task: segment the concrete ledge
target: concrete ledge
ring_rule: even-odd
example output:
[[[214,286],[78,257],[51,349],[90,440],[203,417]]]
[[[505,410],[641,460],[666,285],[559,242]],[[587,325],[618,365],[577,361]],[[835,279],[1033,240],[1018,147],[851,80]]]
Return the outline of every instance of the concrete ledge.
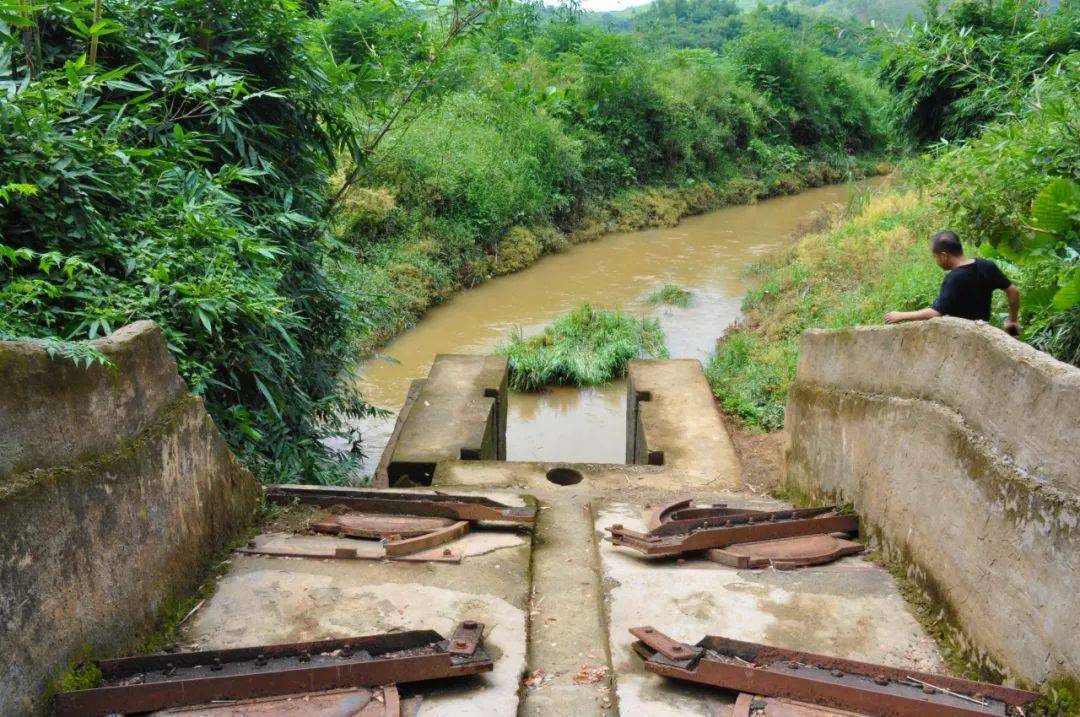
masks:
[[[132,645],[150,630],[164,602],[189,595],[203,577],[209,560],[232,539],[253,512],[259,489],[253,477],[236,462],[199,398],[187,394],[155,326],[145,321],[122,332],[127,352],[115,368],[64,384],[75,365],[61,359],[43,365],[57,368],[55,377],[45,370],[29,375],[44,386],[47,394],[64,398],[59,417],[41,416],[47,409],[38,404],[21,416],[25,425],[56,426],[63,445],[83,444],[80,461],[43,460],[44,467],[9,476],[0,497],[0,682],[0,715],[24,715],[42,712],[45,688],[86,646],[101,655]],[[0,395],[0,411],[13,412],[12,402],[24,401],[25,386],[20,393]],[[24,428],[4,423],[0,435],[21,439]],[[103,436],[101,452],[91,455],[93,444],[80,434]],[[43,454],[51,434],[45,431],[32,445]],[[101,424],[62,423],[66,421],[95,416]],[[121,432],[142,429],[132,435],[108,435],[110,426]],[[83,398],[94,405],[80,408]]]
[[[717,410],[713,396],[699,361],[691,359],[678,360],[635,360],[630,363],[628,375],[627,426],[627,462],[633,464],[663,465],[672,469],[699,473],[732,489],[742,486],[741,470],[731,442]]]
[[[797,381],[877,394],[926,399],[949,407],[962,415],[972,428],[1034,478],[1080,493],[1080,453],[1080,370],[1060,362],[986,324],[951,318],[899,325],[805,332],[801,344]]]
[[[403,412],[391,441],[385,451],[391,455],[386,470],[389,485],[408,479],[413,484],[430,485],[437,463],[444,460],[505,460],[508,370],[506,356],[439,354],[407,412]]]
[[[185,389],[161,331],[152,321],[140,321],[119,329],[108,337],[91,343],[113,363],[111,367],[97,364],[84,368],[65,358],[51,358],[42,346],[26,342],[0,341],[0,383],[4,393],[0,401],[0,486],[6,477],[24,470],[74,464],[88,457],[111,452],[155,422],[160,412],[171,406]]]
[[[851,501],[889,558],[900,559],[950,622],[952,642],[986,670],[1031,683],[1080,674],[1080,613],[1075,607],[1080,590],[1080,493],[1069,488],[1080,462],[1080,442],[1070,439],[1078,425],[1069,419],[1080,402],[1080,371],[1032,353],[998,331],[955,321],[934,321],[915,328],[876,328],[810,333],[803,340],[798,378],[790,393],[786,419],[788,441],[785,486],[816,500]],[[1029,405],[1028,389],[1040,392],[1040,406]],[[1037,453],[1050,447],[1060,453],[1043,461]],[[1037,411],[1042,424],[1037,431],[1028,412]],[[1054,472],[1067,463],[1072,471]]]

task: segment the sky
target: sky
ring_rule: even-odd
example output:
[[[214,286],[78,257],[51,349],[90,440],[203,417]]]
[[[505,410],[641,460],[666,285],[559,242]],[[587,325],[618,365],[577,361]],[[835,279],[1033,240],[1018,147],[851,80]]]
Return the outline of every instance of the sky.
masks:
[[[595,11],[610,11],[624,9],[628,7],[646,4],[651,0],[581,0],[581,7],[586,10]],[[556,4],[553,1],[546,4]]]

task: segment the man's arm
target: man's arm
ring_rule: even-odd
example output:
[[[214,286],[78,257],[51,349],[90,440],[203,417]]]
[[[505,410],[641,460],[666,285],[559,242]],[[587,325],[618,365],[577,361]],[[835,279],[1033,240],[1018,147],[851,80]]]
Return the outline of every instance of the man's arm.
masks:
[[[1017,287],[1010,283],[1005,290],[1008,304],[1008,318],[1004,325],[1005,332],[1013,336],[1019,336],[1019,325],[1020,293]]]
[[[929,307],[921,310],[906,312],[893,311],[886,314],[885,319],[885,324],[892,324],[904,322],[926,320],[942,316],[942,314],[934,308]]]

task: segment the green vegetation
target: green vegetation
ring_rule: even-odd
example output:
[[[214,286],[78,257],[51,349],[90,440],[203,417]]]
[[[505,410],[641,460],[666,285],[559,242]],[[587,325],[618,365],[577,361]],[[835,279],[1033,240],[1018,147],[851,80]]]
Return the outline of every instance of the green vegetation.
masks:
[[[906,166],[909,188],[861,202],[758,268],[761,285],[745,297],[745,321],[728,332],[707,369],[722,405],[750,425],[771,430],[781,428],[788,385],[795,375],[799,334],[807,328],[881,323],[885,311],[918,309],[931,304],[943,276],[927,255],[927,238],[945,226],[957,230],[970,253],[995,259],[1022,291],[1022,339],[1060,359],[1080,366],[1080,128],[1077,100],[1080,83],[1080,52],[1076,51],[1077,36],[1062,29],[1080,26],[1077,5],[1065,3],[1052,16],[1035,19],[1035,4],[962,1],[888,51],[882,70],[886,78],[896,78],[900,57],[909,69],[907,91],[929,96],[931,87],[950,86],[949,100],[929,101],[921,108],[896,101],[891,112],[897,127],[910,127],[912,144],[936,137],[941,127],[966,140],[941,146]],[[1001,56],[984,58],[988,66],[942,64],[939,57],[957,57],[999,35],[1012,39],[994,44]],[[932,66],[958,75],[948,79],[925,72]],[[1010,41],[1032,51],[1020,58]],[[998,320],[1005,309],[999,295],[995,309]]]
[[[691,292],[673,284],[665,284],[662,288],[651,294],[648,298],[649,303],[656,304],[664,304],[676,306],[683,308],[689,307],[692,297]]]
[[[751,425],[774,431],[781,427],[789,383],[794,379],[800,333],[810,327],[834,328],[862,324],[877,324],[889,309],[913,309],[927,306],[935,296],[942,274],[929,258],[925,240],[940,218],[913,193],[889,193],[866,200],[830,222],[825,230],[810,234],[755,268],[762,282],[744,299],[745,320],[728,332],[706,370],[710,380],[725,409]]]
[[[663,332],[657,320],[645,318],[639,320],[623,312],[595,309],[583,302],[571,312],[558,318],[540,334],[526,338],[519,329],[511,338],[510,344],[498,347],[497,352],[508,356],[511,388],[520,391],[534,391],[550,385],[596,386],[625,375],[629,361],[636,358],[667,358]]]
[[[152,319],[161,324],[184,377],[206,404],[237,455],[265,481],[336,482],[349,477],[351,458],[323,447],[325,438],[354,440],[353,420],[369,412],[349,374],[355,358],[414,322],[429,305],[493,275],[522,269],[542,254],[613,229],[672,223],[685,214],[872,172],[889,141],[878,111],[887,98],[865,71],[867,52],[853,33],[842,33],[843,42],[804,42],[807,26],[787,21],[782,8],[748,11],[727,43],[656,47],[641,37],[589,27],[571,10],[547,11],[538,4],[467,0],[454,4],[379,0],[224,0],[208,8],[174,0],[45,0],[35,4],[0,2],[0,336],[44,339],[61,354],[86,361],[69,342],[101,336],[134,319]]]

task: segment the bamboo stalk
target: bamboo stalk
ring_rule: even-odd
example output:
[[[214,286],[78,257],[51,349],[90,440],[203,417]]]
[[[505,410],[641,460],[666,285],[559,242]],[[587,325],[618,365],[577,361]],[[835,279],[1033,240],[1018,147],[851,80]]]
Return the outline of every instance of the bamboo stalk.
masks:
[[[88,61],[89,65],[93,67],[96,63],[99,39],[96,33],[91,36]],[[102,10],[102,0],[96,0],[93,15],[91,26],[92,27],[100,21]]]

